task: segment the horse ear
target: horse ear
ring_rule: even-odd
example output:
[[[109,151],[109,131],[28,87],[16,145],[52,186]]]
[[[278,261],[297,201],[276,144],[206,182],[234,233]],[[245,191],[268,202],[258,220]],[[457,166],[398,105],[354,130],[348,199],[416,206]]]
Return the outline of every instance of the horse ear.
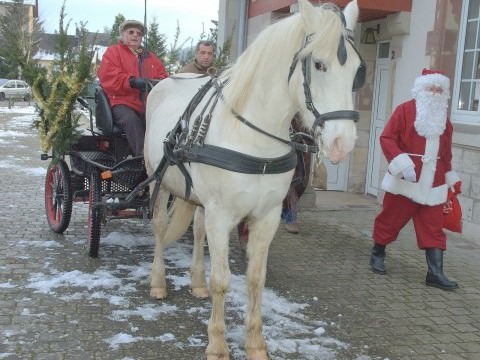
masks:
[[[298,0],[299,7],[300,13],[304,23],[306,32],[308,33],[311,32],[310,29],[315,29],[315,24],[317,23],[318,19],[315,17],[316,13],[314,6],[307,0]]]
[[[344,8],[343,12],[346,22],[346,28],[353,31],[355,28],[358,18],[359,14],[359,10],[357,2],[357,0],[353,0]]]

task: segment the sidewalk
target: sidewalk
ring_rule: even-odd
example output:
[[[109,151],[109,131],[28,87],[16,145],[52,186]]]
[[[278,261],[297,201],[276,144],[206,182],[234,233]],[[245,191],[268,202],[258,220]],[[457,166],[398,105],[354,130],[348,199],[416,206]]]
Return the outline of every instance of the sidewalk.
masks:
[[[311,263],[313,268],[307,273],[324,291],[320,302],[324,307],[319,309],[336,324],[334,334],[349,342],[353,348],[362,349],[375,359],[480,359],[480,251],[475,241],[469,240],[456,233],[448,232],[448,249],[445,255],[445,273],[460,283],[460,289],[454,292],[447,292],[425,286],[426,263],[423,252],[417,249],[413,228],[411,223],[402,231],[398,240],[387,248],[386,263],[388,274],[384,276],[373,274],[368,265],[372,242],[371,238],[373,221],[380,208],[375,198],[364,195],[329,192],[315,192],[315,208],[304,207],[299,216],[302,230],[301,239],[304,248],[299,255],[296,247],[289,252],[289,256],[300,258],[313,251],[319,258]],[[301,290],[305,297],[308,293],[303,285]],[[345,359],[350,359],[349,355],[345,354]]]
[[[153,237],[150,224],[135,220],[112,221],[102,227],[100,258],[92,259],[86,255],[87,213],[85,204],[75,202],[70,226],[62,236],[48,230],[44,207],[44,179],[47,163],[41,161],[38,141],[27,114],[0,113],[0,185],[2,200],[0,211],[0,228],[3,238],[0,242],[0,359],[15,360],[86,360],[205,360],[206,329],[211,303],[193,298],[189,293],[189,262],[191,250],[191,232],[166,252],[169,298],[162,303],[149,298],[149,273],[153,255]],[[403,230],[398,240],[387,249],[387,276],[372,274],[368,263],[372,244],[371,235],[373,220],[380,207],[371,196],[310,190],[302,200],[299,216],[300,235],[288,234],[281,224],[270,250],[263,304],[264,331],[272,360],[480,360],[480,250],[476,243],[449,232],[445,264],[445,273],[460,284],[460,290],[448,292],[425,286],[426,263],[423,253],[417,249],[411,224]],[[245,257],[234,231],[231,240],[230,261],[232,280],[226,307],[227,331],[232,360],[244,360],[243,342],[244,286]]]

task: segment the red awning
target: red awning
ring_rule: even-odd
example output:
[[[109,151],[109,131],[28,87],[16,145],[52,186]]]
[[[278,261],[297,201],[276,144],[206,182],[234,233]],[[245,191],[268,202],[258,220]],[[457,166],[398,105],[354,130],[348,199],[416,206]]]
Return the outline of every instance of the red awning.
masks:
[[[412,0],[357,0],[360,10],[359,22],[369,21],[384,18],[390,14],[402,11],[410,12],[412,7]],[[276,11],[283,12],[289,12],[290,5],[297,2],[296,0],[278,0],[274,1],[270,0],[250,0],[249,5],[249,18],[257,16],[264,13]],[[341,8],[347,5],[351,0],[330,0],[328,1],[336,4]]]

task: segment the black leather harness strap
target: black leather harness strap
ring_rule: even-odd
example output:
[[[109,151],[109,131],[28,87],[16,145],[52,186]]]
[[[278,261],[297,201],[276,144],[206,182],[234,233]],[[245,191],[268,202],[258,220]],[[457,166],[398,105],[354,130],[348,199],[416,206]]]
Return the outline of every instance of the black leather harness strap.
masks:
[[[232,150],[212,145],[206,144],[202,146],[194,145],[187,151],[184,151],[179,161],[197,162],[217,167],[235,172],[247,174],[278,174],[287,172],[295,168],[297,163],[297,157],[295,149],[291,149],[290,152],[282,156],[273,158],[267,158],[255,157]],[[176,152],[176,156],[181,155]]]
[[[313,125],[313,128],[316,128],[318,126],[322,126],[324,122],[328,120],[341,119],[348,119],[357,122],[359,118],[359,113],[358,111],[350,110],[337,110],[339,111],[335,111],[321,114],[317,117],[316,118]]]

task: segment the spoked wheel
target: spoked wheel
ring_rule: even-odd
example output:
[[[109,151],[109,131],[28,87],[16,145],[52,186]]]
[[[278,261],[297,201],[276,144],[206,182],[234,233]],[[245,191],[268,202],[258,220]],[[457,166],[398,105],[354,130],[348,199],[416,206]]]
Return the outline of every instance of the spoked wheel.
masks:
[[[54,162],[51,162],[47,170],[45,185],[45,206],[48,223],[50,228],[57,233],[63,233],[67,228],[71,219],[72,209],[72,197],[70,173],[67,164],[62,160],[58,160]]]
[[[90,179],[89,201],[88,224],[88,238],[89,256],[94,258],[98,257],[100,239],[102,215],[101,202],[102,195],[101,180],[99,172],[95,170],[92,173]]]

